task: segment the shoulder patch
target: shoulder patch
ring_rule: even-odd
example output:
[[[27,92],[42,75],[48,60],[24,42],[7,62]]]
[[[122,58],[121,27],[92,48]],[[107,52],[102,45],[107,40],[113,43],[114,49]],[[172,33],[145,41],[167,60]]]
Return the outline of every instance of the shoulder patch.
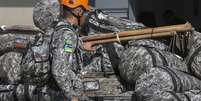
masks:
[[[66,39],[65,38],[64,45],[64,52],[72,53],[74,50],[73,45],[71,44],[73,44],[72,40]]]

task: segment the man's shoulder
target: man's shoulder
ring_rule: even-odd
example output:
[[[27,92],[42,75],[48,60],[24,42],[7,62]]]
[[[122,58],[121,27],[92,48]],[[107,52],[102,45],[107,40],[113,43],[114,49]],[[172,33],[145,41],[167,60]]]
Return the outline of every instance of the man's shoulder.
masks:
[[[74,29],[72,25],[65,21],[62,21],[58,22],[59,23],[55,26],[54,30],[55,28],[55,31],[64,30],[74,31]]]

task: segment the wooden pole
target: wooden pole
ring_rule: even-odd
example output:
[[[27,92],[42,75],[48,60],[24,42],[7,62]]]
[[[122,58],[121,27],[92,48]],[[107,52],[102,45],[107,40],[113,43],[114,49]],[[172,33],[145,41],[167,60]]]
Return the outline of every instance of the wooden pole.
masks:
[[[192,27],[190,23],[186,23],[186,24],[175,25],[167,26],[152,28],[141,29],[128,31],[113,33],[100,34],[88,36],[82,37],[82,41],[84,42],[96,40],[103,39],[107,39],[116,38],[117,34],[116,36],[117,33],[119,37],[121,37],[134,36],[147,34],[156,33],[168,32],[177,31],[175,32],[190,30],[192,29]]]
[[[83,43],[82,45],[84,48],[85,49],[89,51],[93,51],[94,49],[92,48],[94,45],[103,44],[115,42],[125,41],[132,40],[140,39],[153,38],[164,37],[173,36],[177,34],[176,31],[171,31],[173,32],[164,32],[160,33],[146,34],[135,36],[120,37],[118,38],[104,39],[89,41]]]

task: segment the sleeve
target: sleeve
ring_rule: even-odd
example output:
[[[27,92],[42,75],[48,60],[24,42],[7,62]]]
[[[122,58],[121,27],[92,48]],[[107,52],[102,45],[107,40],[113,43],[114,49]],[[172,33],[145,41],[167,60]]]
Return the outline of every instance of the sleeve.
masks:
[[[71,99],[73,97],[79,97],[80,93],[82,90],[82,84],[80,79],[77,73],[76,72],[75,66],[76,62],[75,54],[75,50],[77,46],[77,35],[70,29],[72,28],[67,28],[70,26],[59,26],[52,36],[52,41],[51,45],[52,49],[52,72],[53,76],[56,81],[58,85],[62,90],[67,98]]]

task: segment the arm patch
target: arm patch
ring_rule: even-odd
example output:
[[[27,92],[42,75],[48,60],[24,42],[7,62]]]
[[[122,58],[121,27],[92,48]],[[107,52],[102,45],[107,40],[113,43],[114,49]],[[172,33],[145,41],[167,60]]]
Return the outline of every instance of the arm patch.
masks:
[[[74,51],[73,45],[71,44],[73,44],[72,41],[72,40],[65,39],[64,44],[64,52],[71,53]]]

